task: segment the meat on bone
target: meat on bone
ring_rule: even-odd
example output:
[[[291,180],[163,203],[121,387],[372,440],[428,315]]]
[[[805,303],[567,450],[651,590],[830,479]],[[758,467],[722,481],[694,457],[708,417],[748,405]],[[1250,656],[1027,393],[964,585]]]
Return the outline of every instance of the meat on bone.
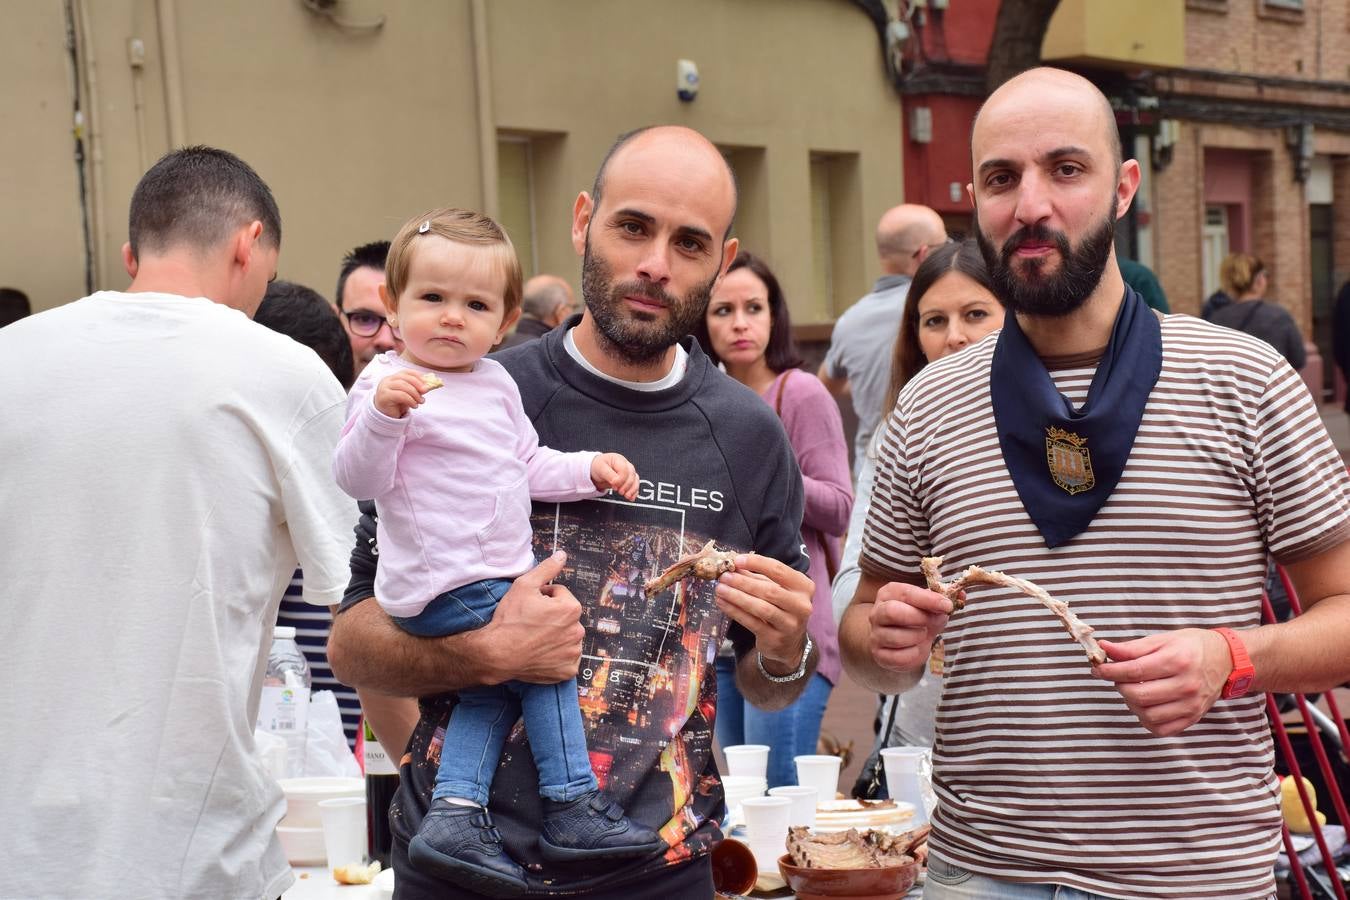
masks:
[[[989,571],[973,565],[954,581],[945,584],[939,579],[943,557],[925,557],[920,564],[929,589],[942,594],[952,601],[955,609],[962,609],[965,604],[962,592],[970,585],[987,584],[1013,588],[1038,601],[1056,615],[1069,633],[1083,648],[1093,665],[1107,663],[1108,656],[1093,637],[1094,629],[1079,619],[1064,602],[1051,597],[1046,591],[1032,582],[996,571]]]
[[[717,550],[714,541],[710,540],[696,553],[683,556],[660,575],[646,582],[645,589],[648,595],[658,593],[676,582],[691,575],[704,580],[715,581],[721,574],[732,571],[735,567],[736,552]]]

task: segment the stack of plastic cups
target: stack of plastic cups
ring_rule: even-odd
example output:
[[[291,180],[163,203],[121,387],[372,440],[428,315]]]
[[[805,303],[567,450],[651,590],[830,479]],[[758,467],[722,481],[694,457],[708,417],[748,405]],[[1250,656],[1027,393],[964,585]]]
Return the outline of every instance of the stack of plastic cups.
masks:
[[[791,816],[792,800],[787,797],[768,796],[747,798],[742,804],[746,823],[746,841],[750,848],[760,872],[778,872],[778,859],[786,852],[786,844]]]
[[[894,800],[913,804],[915,812],[911,827],[919,827],[928,821],[920,780],[921,766],[928,753],[928,748],[917,746],[899,746],[881,750],[889,796]]]
[[[733,822],[741,820],[737,809],[746,798],[764,795],[767,788],[766,772],[769,749],[768,745],[734,745],[723,749],[727,762],[728,774],[722,778],[728,817]]]
[[[734,821],[741,821],[741,817],[737,810],[745,800],[749,798],[763,796],[767,786],[766,779],[749,776],[734,776],[730,775],[721,777],[728,814]]]

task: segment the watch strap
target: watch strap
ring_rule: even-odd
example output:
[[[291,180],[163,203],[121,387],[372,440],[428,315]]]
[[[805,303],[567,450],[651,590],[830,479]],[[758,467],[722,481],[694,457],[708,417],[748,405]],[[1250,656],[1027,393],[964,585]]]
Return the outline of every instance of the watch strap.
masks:
[[[1243,696],[1247,693],[1254,679],[1255,671],[1244,643],[1238,633],[1228,627],[1213,628],[1227,643],[1230,653],[1233,667],[1220,694],[1223,699],[1230,699]]]

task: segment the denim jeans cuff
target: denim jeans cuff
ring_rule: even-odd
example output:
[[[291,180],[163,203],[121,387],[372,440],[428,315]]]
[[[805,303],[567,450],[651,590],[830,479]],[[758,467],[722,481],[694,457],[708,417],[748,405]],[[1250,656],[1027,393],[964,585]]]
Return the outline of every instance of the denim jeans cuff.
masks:
[[[461,782],[436,783],[432,795],[432,800],[444,799],[449,797],[453,797],[470,800],[485,808],[487,807],[489,797],[487,791],[473,784]]]
[[[593,774],[589,774],[586,778],[570,782],[560,787],[540,784],[540,795],[545,799],[557,802],[569,802],[598,789],[598,783]]]

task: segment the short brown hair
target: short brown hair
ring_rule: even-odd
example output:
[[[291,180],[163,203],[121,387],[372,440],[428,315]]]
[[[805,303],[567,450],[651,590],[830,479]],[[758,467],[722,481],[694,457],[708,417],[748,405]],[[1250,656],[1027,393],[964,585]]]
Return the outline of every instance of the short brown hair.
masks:
[[[509,316],[522,305],[522,269],[512,243],[503,229],[489,217],[473,211],[459,208],[437,208],[411,218],[402,226],[390,244],[385,267],[386,289],[392,298],[397,299],[406,285],[414,248],[418,239],[425,235],[435,235],[463,244],[495,249],[504,279],[504,316]]]

